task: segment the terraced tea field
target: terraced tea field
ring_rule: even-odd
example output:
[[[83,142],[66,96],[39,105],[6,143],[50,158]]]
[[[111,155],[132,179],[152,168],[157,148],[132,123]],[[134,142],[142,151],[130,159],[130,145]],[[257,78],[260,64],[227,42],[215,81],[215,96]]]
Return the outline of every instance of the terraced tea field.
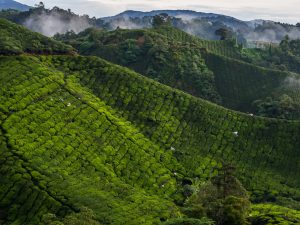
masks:
[[[80,56],[74,53],[72,47],[29,31],[22,27],[0,20],[0,51],[0,105],[0,225],[22,225],[117,224],[141,225],[148,224],[172,224],[169,219],[184,220],[186,215],[183,209],[187,197],[183,192],[184,188],[193,188],[199,184],[205,185],[215,178],[225,163],[236,167],[237,177],[250,194],[253,205],[247,220],[252,223],[299,225],[300,193],[300,122],[265,118],[230,110],[143,76],[127,68],[116,65],[97,57]],[[289,74],[258,67],[207,51],[195,53],[193,49],[181,54],[172,53],[172,58],[181,63],[178,68],[198,68],[193,78],[205,78],[204,90],[209,87],[206,93],[214,93],[211,83],[215,78],[217,90],[223,95],[228,107],[250,109],[242,102],[249,102],[278,89],[283,93],[291,90],[281,88]],[[188,218],[190,222],[208,225],[212,222]],[[143,31],[124,32],[135,39]],[[115,41],[119,33],[111,33],[108,42]],[[195,59],[190,65],[186,58],[193,54]],[[189,44],[176,42],[176,46],[181,49]],[[126,46],[134,47],[135,41],[125,41]],[[175,42],[169,42],[163,46],[168,50]],[[117,43],[108,43],[113,50]],[[157,58],[163,61],[164,57],[158,53]],[[191,38],[180,33],[179,38]],[[169,37],[159,34],[164,41]],[[298,92],[293,90],[293,96],[298,96]],[[100,32],[95,35],[108,35]],[[208,67],[215,73],[214,77]]]
[[[172,199],[183,178],[206,180],[215,174],[222,161],[232,162],[238,169],[239,176],[245,186],[251,191],[254,200],[259,201],[271,193],[280,198],[289,197],[299,202],[299,128],[299,122],[290,122],[253,117],[249,115],[234,112],[160,84],[124,68],[117,66],[95,57],[57,56],[43,56],[39,57],[20,56],[16,57],[1,57],[1,102],[6,103],[1,105],[1,165],[2,182],[1,186],[1,220],[7,223],[23,224],[27,222],[38,223],[43,215],[50,212],[62,216],[70,212],[76,212],[83,206],[90,208],[95,212],[97,220],[105,224],[149,224],[180,214]]]
[[[300,75],[294,75],[287,71],[280,71],[262,67],[242,61],[241,56],[241,49],[229,41],[211,41],[200,39],[172,27],[164,27],[156,29],[103,31],[101,30],[88,30],[70,39],[66,38],[65,42],[72,45],[81,53],[85,55],[96,55],[117,64],[125,66],[159,82],[184,91],[197,97],[200,97],[228,108],[239,111],[255,113],[256,109],[254,105],[254,101],[281,94],[288,94],[298,103],[298,97],[294,94],[299,91],[299,87],[294,90],[287,90],[285,86],[285,81],[295,76],[299,79]]]

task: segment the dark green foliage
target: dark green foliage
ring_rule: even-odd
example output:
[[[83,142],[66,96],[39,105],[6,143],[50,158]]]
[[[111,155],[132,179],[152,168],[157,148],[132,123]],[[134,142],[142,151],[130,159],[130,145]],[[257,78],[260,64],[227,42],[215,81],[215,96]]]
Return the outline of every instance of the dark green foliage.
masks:
[[[212,54],[207,54],[205,57],[207,65],[214,73],[216,81],[217,89],[223,99],[224,106],[245,112],[254,112],[255,110],[252,103],[256,100],[267,97],[272,93],[280,89],[284,83],[285,80],[290,76],[289,73],[266,69],[236,60]]]
[[[156,28],[166,25],[171,25],[171,19],[168,15],[168,14],[163,13],[158,15],[157,15],[153,17],[152,26]]]
[[[62,219],[58,218],[57,217],[56,215],[52,214],[46,214],[42,216],[41,224],[44,225],[81,225],[85,224],[92,225],[100,225],[100,223],[94,218],[96,217],[93,211],[87,208],[83,208],[79,210],[81,211],[80,212],[74,213],[74,212],[67,215],[63,218]]]
[[[252,211],[249,217],[249,221],[250,221],[252,225],[296,225],[300,224],[300,215],[299,211],[293,210],[292,209],[278,206],[269,204],[258,204],[260,205],[255,205],[252,207]]]
[[[220,36],[220,40],[226,40],[232,38],[232,34],[233,35],[231,31],[228,29],[224,28],[220,28],[216,30],[215,33],[217,36]]]
[[[162,223],[162,225],[212,225],[216,224],[212,221],[206,218],[199,219],[185,218],[181,218],[177,219],[173,219],[169,220],[166,222]]]
[[[257,100],[262,100],[270,96],[287,94],[292,97],[294,102],[299,102],[297,91],[299,87],[294,88],[287,88],[285,82],[293,76],[287,72],[264,68],[242,61],[241,50],[236,44],[234,40],[216,41],[201,40],[177,29],[170,26],[162,26],[155,29],[139,30],[118,30],[111,32],[93,29],[89,29],[77,35],[67,33],[66,35],[57,35],[56,38],[70,44],[79,50],[80,53],[87,55],[95,55],[100,56],[110,61],[130,68],[144,75],[175,88],[181,89],[195,96],[204,98],[232,109],[244,112],[258,113],[257,107],[252,104]],[[292,117],[285,117],[289,119],[300,117],[294,112]],[[274,117],[271,113],[263,116]],[[295,90],[291,96],[291,89]]]
[[[51,54],[74,54],[74,49],[70,46],[66,45],[53,39],[49,38],[37,33],[33,33],[24,27],[10,22],[4,19],[0,19],[0,34],[1,32],[0,41],[0,54],[12,55],[17,54],[28,53]]]
[[[288,70],[293,72],[300,73],[300,39],[296,40],[291,40],[287,37],[283,40],[282,40],[279,46],[270,46],[264,49],[244,49],[242,56],[243,60],[262,66],[282,70]]]
[[[238,179],[234,175],[234,167],[228,164],[223,164],[221,168],[216,176],[212,177],[211,181],[201,185],[195,193],[187,200],[186,204],[193,212],[192,217],[197,218],[204,216],[207,216],[215,221],[217,225],[242,225],[247,224],[246,218],[247,218],[250,207],[250,203],[248,195],[246,191]],[[189,212],[187,215],[192,216]]]
[[[101,30],[89,29],[81,33],[75,38],[68,33],[65,35],[55,35],[56,38],[72,45],[78,49],[81,54],[90,55],[95,55],[100,56],[113,62],[130,68],[162,83],[185,91],[195,96],[201,97],[220,104],[221,99],[215,89],[215,83],[214,76],[210,70],[205,66],[204,61],[199,50],[194,48],[191,44],[178,42],[176,39],[167,37],[160,34],[160,30],[169,29],[168,25],[152,30],[118,30],[111,32],[106,32]]]
[[[289,96],[285,94],[276,99],[271,98],[273,97],[269,97],[264,100],[258,100],[253,103],[255,105],[256,109],[256,114],[261,116],[277,118],[284,119],[298,119],[300,116],[300,103],[296,101]]]

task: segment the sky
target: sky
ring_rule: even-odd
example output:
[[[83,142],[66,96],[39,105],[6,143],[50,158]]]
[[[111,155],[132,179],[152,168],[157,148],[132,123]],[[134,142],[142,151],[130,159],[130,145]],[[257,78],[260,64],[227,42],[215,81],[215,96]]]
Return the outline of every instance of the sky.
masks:
[[[76,13],[82,14],[86,14],[97,17],[97,18],[102,17],[115,15],[126,10],[135,10],[148,11],[160,9],[185,9],[203,12],[207,12],[223,14],[235,17],[242,20],[263,19],[271,20],[295,24],[295,23],[300,22],[300,0],[43,0],[47,8],[57,6],[65,9],[69,8]],[[40,1],[32,0],[16,0],[29,5],[33,5]]]

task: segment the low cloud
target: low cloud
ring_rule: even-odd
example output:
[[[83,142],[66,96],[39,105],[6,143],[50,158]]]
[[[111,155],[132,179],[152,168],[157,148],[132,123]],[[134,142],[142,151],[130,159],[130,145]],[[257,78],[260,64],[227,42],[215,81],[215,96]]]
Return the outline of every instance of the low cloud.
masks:
[[[245,33],[244,36],[247,40],[254,41],[277,42],[279,42],[287,35],[292,39],[299,39],[300,35],[300,29],[295,27],[291,28],[288,30],[287,30],[281,25],[272,23],[271,29],[258,30],[260,31],[255,30],[251,32]]]
[[[61,14],[55,12],[47,13],[43,12],[43,13],[37,15],[33,15],[28,18],[24,23],[25,26],[32,30],[43,34],[47,36],[52,36],[56,34],[57,33],[64,33],[68,31],[72,30],[76,33],[78,33],[84,30],[90,26],[87,18],[83,17],[74,17],[70,19],[64,19]]]
[[[300,77],[292,76],[287,78],[286,78],[284,82],[285,86],[290,89],[296,90],[300,90]]]
[[[145,27],[142,25],[140,25],[131,21],[128,17],[125,16],[123,17],[118,20],[112,20],[110,23],[111,29],[113,29],[113,30],[119,27],[119,28],[126,29],[137,29]]]
[[[255,0],[250,1],[246,0],[235,1],[237,0],[217,0],[213,1],[209,0],[202,0],[201,2],[194,0],[185,0],[187,1],[175,0],[164,1],[158,0],[91,0],[87,1],[81,0],[67,0],[63,1],[57,0],[43,0],[47,7],[51,7],[56,6],[66,8],[70,8],[77,13],[84,13],[98,17],[111,16],[128,9],[148,11],[158,9],[186,9],[224,14],[236,17],[243,20],[262,19],[266,19],[284,22],[295,23],[300,22],[298,6],[299,4],[298,0],[288,0],[284,1],[278,0],[265,0],[267,1]],[[20,2],[34,5],[38,1],[32,0],[20,0]]]

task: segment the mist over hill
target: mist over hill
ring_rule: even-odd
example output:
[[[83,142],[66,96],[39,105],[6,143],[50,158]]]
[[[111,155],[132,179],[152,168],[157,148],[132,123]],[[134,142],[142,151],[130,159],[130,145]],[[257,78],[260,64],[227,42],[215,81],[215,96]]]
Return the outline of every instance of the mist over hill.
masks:
[[[133,11],[129,10],[115,16],[102,18],[113,29],[117,27],[124,28],[141,28],[150,27],[152,18],[157,15],[164,13],[172,17],[172,24],[176,27],[186,32],[205,39],[216,40],[220,38],[214,33],[218,29],[224,27],[231,30],[240,41],[243,39],[251,41],[279,42],[287,35],[294,40],[300,38],[300,24],[297,25],[285,24],[272,21],[262,20],[243,21],[229,16],[211,13],[206,13],[187,10],[157,10],[149,12]]]
[[[237,39],[239,43],[254,42],[267,42],[278,43],[287,35],[292,39],[296,39],[300,38],[300,24],[295,25],[263,20],[243,21],[229,16],[211,13],[206,13],[187,10],[157,10],[149,12],[133,11],[132,10],[126,11],[115,16],[100,18],[91,18],[87,15],[81,16],[77,15],[70,10],[65,10],[55,7],[52,9],[47,9],[42,5],[27,12],[4,12],[0,13],[0,17],[8,19],[12,21],[26,26],[30,29],[41,33],[48,36],[52,36],[57,33],[63,33],[72,30],[77,33],[91,26],[110,30],[114,30],[118,28],[129,29],[148,28],[152,27],[153,17],[160,14],[165,14],[169,15],[173,26],[186,32],[204,39],[213,40],[220,40],[219,36],[215,34],[215,31],[221,28],[228,29]]]
[[[0,12],[0,17],[7,19],[11,21],[25,26],[31,30],[42,34],[50,37],[58,33],[64,33],[71,30],[77,33],[84,30],[89,27],[93,24],[92,20],[86,15],[81,16],[77,15],[70,10],[66,10],[55,7],[51,9],[46,9],[43,3],[41,3],[32,8],[27,11],[22,11],[8,10]]]

